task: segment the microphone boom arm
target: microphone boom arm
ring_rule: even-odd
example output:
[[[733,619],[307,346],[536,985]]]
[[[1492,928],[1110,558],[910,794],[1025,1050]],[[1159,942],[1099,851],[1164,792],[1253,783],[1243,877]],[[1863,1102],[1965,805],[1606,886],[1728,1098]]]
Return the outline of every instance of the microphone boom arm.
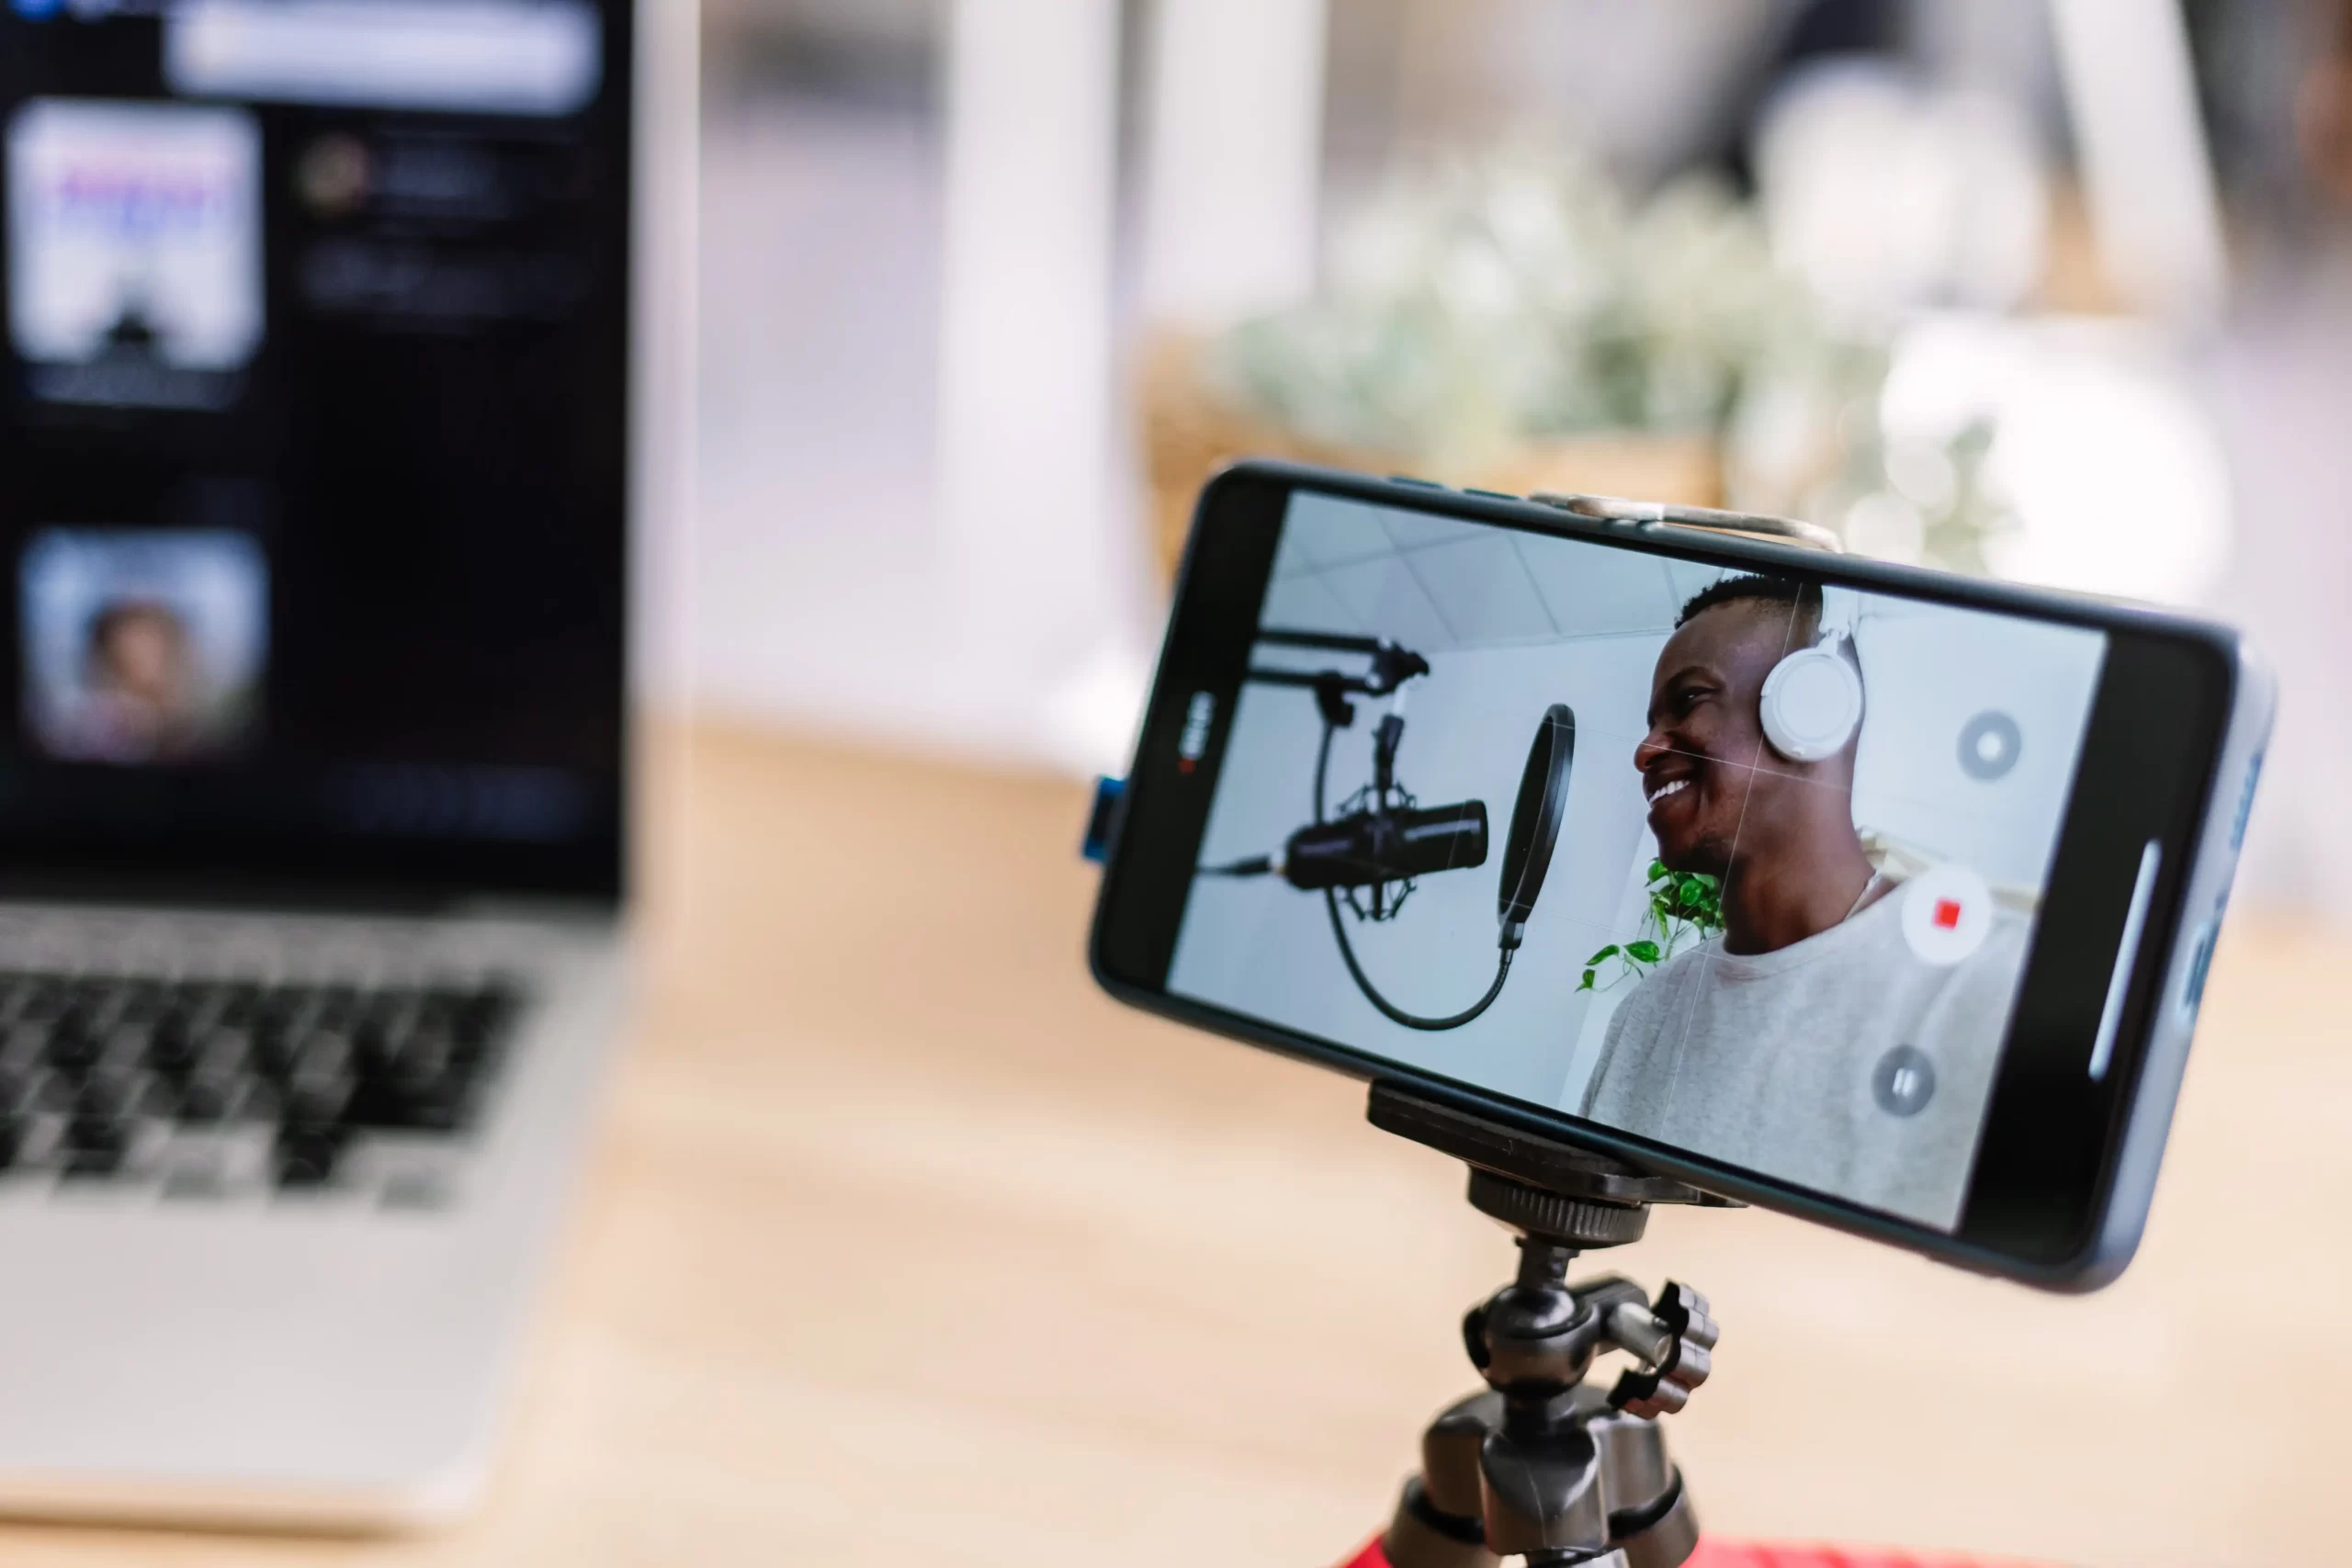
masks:
[[[1430,672],[1426,658],[1388,640],[1379,637],[1265,627],[1258,633],[1257,642],[1270,645],[1359,655],[1371,660],[1371,669],[1362,675],[1348,675],[1337,671],[1317,671],[1255,666],[1247,671],[1248,679],[1261,683],[1306,687],[1317,690],[1385,697],[1398,689],[1405,682]]]

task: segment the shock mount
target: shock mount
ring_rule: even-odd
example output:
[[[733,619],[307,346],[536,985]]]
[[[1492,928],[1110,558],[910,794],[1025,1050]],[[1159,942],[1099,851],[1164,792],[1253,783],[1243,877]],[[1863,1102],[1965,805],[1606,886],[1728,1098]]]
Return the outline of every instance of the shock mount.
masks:
[[[1468,1164],[1470,1204],[1517,1235],[1521,1259],[1515,1279],[1469,1312],[1462,1326],[1465,1348],[1487,1388],[1444,1410],[1424,1432],[1420,1472],[1408,1483],[1379,1543],[1357,1561],[1367,1568],[1496,1568],[1502,1558],[1520,1557],[1532,1568],[1589,1563],[1612,1568],[1676,1568],[1697,1550],[1698,1524],[1686,1484],[1668,1457],[1657,1418],[1679,1409],[1708,1374],[1718,1331],[1702,1295],[1670,1280],[1653,1297],[1617,1275],[1569,1281],[1566,1270],[1579,1253],[1638,1241],[1654,1203],[1735,1206],[1730,1201],[1521,1130],[1396,1082],[1374,1083],[1367,1112],[1372,1124],[1453,1156]],[[1598,1357],[1613,1348],[1638,1363],[1606,1387],[1587,1380]]]

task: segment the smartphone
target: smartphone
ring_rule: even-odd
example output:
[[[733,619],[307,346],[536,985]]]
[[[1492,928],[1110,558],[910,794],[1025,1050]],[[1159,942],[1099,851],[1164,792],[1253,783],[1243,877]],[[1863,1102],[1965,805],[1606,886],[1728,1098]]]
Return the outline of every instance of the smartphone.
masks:
[[[2141,1235],[2271,716],[2273,682],[2236,632],[2188,615],[1916,570],[1675,523],[1673,508],[1542,502],[1255,461],[1227,469],[1204,490],[1102,879],[1090,953],[1099,982],[1125,1002],[1366,1077],[1383,1077],[1731,1197],[1894,1243],[1964,1267],[2052,1288],[2090,1290],[2120,1273]]]

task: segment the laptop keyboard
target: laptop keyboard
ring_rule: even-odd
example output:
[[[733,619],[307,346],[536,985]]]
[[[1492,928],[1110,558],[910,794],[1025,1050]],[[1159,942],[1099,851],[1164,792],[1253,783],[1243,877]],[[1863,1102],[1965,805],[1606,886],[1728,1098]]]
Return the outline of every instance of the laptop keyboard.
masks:
[[[19,1178],[51,1175],[62,1188],[143,1186],[170,1200],[224,1198],[258,1191],[362,1193],[390,1207],[439,1209],[453,1200],[452,1155],[480,1122],[526,998],[515,982],[379,986],[17,970],[0,972],[0,1173]]]

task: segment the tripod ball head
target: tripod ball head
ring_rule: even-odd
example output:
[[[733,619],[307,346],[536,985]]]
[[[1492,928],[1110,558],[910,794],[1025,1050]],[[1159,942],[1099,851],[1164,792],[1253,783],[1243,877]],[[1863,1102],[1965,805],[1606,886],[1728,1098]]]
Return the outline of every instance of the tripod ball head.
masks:
[[[1566,1270],[1578,1252],[1638,1240],[1652,1203],[1711,1205],[1724,1201],[1634,1165],[1558,1141],[1403,1082],[1374,1083],[1367,1113],[1374,1124],[1459,1157],[1469,1165],[1472,1205],[1518,1234],[1517,1277],[1463,1319],[1464,1347],[1487,1388],[1445,1411],[1425,1434],[1422,1475],[1408,1483],[1382,1547],[1394,1568],[1496,1568],[1513,1556],[1536,1568],[1610,1562],[1626,1568],[1679,1568],[1698,1551],[1698,1525],[1688,1490],[1668,1457],[1659,1416],[1679,1409],[1708,1373],[1717,1332],[1703,1297],[1670,1282],[1651,1301],[1642,1287],[1617,1276],[1569,1282]],[[1611,1385],[1588,1377],[1600,1353],[1622,1349],[1639,1364]]]

